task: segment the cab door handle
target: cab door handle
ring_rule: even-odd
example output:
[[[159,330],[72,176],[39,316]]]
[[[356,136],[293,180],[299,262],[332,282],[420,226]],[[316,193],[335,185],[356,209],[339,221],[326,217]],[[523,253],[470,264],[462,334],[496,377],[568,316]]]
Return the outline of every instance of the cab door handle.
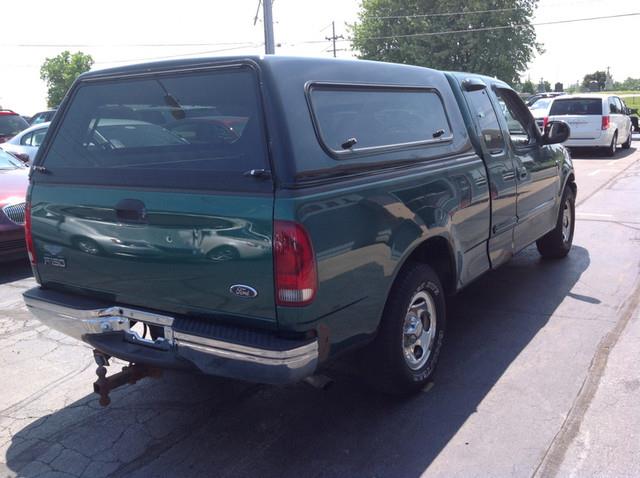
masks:
[[[516,177],[515,171],[513,170],[502,170],[501,172],[503,180],[506,181],[510,181],[515,179]]]

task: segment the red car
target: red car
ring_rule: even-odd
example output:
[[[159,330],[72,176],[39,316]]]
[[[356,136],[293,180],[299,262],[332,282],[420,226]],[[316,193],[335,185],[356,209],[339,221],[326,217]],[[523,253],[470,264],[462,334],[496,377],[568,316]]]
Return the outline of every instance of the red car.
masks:
[[[25,210],[25,201],[28,184],[28,168],[24,166],[22,162],[7,152],[0,150],[0,262],[15,260],[27,257],[24,234]]]
[[[12,110],[0,109],[0,143],[3,143],[11,138],[21,131],[29,127],[29,125],[26,120]]]

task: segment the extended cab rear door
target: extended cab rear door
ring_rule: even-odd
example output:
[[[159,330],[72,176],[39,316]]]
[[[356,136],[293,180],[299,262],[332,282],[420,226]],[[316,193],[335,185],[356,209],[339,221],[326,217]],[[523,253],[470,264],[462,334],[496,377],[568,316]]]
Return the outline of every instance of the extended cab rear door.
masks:
[[[257,65],[236,63],[186,71],[150,71],[88,77],[77,84],[56,120],[32,174],[31,212],[37,274],[43,286],[71,291],[120,303],[184,314],[211,316],[233,321],[258,321],[275,324],[272,247],[273,191],[261,105]]]
[[[471,114],[480,143],[484,160],[487,168],[492,201],[491,222],[488,250],[492,267],[495,267],[509,259],[513,254],[513,231],[517,218],[516,202],[517,192],[516,170],[514,162],[508,148],[486,85],[482,79],[470,76],[463,79],[458,77],[461,82],[463,93]]]
[[[557,206],[559,202],[560,184],[559,164],[556,145],[544,145],[535,121],[530,112],[515,91],[503,84],[497,82],[491,87],[497,101],[499,117],[507,136],[507,144],[515,164],[517,181],[517,223],[514,235],[514,246],[516,252],[527,246],[553,228],[557,219]]]

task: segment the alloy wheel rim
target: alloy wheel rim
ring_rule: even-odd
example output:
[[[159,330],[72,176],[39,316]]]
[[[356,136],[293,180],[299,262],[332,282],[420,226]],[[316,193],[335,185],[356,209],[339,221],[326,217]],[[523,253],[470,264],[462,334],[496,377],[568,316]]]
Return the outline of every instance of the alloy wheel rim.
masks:
[[[431,355],[436,335],[436,317],[435,304],[430,294],[425,291],[418,291],[412,298],[406,313],[403,326],[403,353],[406,364],[412,370],[417,370],[424,366]]]
[[[572,214],[570,206],[569,200],[567,199],[564,204],[563,210],[562,223],[562,239],[565,244],[569,242],[571,231],[571,226]]]

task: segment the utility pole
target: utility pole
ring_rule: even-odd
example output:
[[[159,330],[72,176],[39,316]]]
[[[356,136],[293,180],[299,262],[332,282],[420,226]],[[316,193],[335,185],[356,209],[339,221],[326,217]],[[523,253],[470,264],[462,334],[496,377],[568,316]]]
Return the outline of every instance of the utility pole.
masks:
[[[264,35],[265,41],[265,54],[275,54],[275,48],[273,27],[272,6],[272,0],[262,0],[263,8]]]
[[[332,41],[333,47],[333,56],[335,59],[336,55],[336,40],[339,39],[344,39],[343,35],[336,36],[335,27],[335,23],[336,22],[332,21],[332,36],[330,37],[326,37],[325,36],[326,40]]]

